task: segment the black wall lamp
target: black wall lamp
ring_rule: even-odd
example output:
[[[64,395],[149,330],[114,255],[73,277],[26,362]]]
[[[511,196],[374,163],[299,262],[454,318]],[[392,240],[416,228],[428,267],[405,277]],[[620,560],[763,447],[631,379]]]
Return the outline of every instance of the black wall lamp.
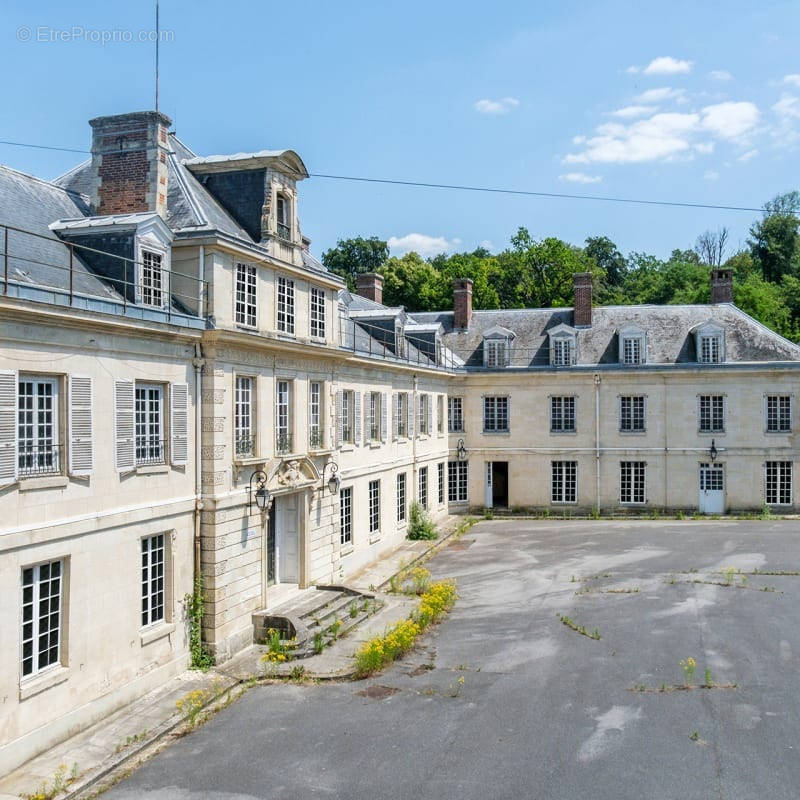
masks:
[[[249,485],[248,513],[252,513],[252,505],[254,501],[260,513],[265,513],[269,508],[271,497],[266,485],[268,478],[265,472],[261,470],[256,470],[251,475]]]
[[[709,451],[709,455],[712,462],[716,460],[718,453],[718,451],[715,445],[715,441],[713,438],[711,444]]]
[[[464,439],[459,439],[457,446],[457,457],[459,461],[465,461],[467,456],[467,451],[465,445]]]
[[[338,466],[334,461],[330,461],[325,464],[322,477],[323,489],[325,485],[325,475],[329,466],[331,469],[331,473],[328,479],[327,484],[330,493],[335,494],[338,492],[340,484],[340,478],[338,475]]]

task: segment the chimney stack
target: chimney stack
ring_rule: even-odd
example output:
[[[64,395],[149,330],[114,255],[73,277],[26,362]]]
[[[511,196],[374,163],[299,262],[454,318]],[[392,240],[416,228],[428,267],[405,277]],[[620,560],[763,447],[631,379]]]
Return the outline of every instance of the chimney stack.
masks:
[[[377,273],[363,273],[356,276],[356,290],[357,294],[382,305],[383,276]]]
[[[468,330],[472,314],[472,294],[473,280],[466,278],[454,279],[454,330]]]
[[[590,327],[592,324],[592,274],[587,272],[573,274],[574,288],[574,304],[573,323],[575,327]]]
[[[151,211],[167,217],[167,156],[169,149],[167,131],[172,121],[160,112],[146,111],[96,118],[89,121],[93,130],[92,143],[92,173],[93,177],[91,202],[93,213],[99,215],[134,213]]]
[[[725,268],[712,268],[711,273],[711,304],[729,303],[733,303],[733,293],[732,270]]]

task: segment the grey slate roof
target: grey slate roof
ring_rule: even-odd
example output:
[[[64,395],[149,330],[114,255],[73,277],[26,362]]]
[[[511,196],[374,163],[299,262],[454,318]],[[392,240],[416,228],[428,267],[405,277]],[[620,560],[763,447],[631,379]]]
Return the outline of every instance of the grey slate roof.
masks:
[[[577,329],[577,365],[597,365],[618,363],[617,330],[633,324],[646,332],[647,364],[694,363],[696,359],[692,328],[711,320],[725,330],[726,362],[800,361],[800,347],[771,331],[731,304],[688,306],[678,305],[600,306],[593,309],[592,327]],[[453,311],[412,313],[411,317],[416,321],[441,323],[445,331],[444,339],[447,346],[470,366],[478,366],[483,364],[482,345],[484,335],[498,326],[510,329],[516,335],[511,348],[511,366],[526,367],[549,366],[549,348],[548,331],[562,324],[571,326],[573,322],[573,308],[552,308],[490,311],[474,311],[468,331],[453,331]]]

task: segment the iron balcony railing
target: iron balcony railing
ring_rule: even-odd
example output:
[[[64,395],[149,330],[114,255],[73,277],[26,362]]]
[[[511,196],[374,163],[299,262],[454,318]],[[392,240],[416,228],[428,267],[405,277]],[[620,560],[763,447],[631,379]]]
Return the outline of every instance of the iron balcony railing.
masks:
[[[292,452],[292,440],[293,438],[291,433],[284,431],[278,431],[276,434],[276,452],[279,454],[284,454]]]
[[[250,435],[238,435],[235,440],[235,455],[241,457],[250,457],[254,455],[254,451],[255,439]]]
[[[135,448],[136,462],[137,466],[157,465],[166,463],[166,441],[148,437],[136,437]]]
[[[309,435],[309,446],[311,450],[318,450],[323,448],[323,435],[321,429],[317,428],[311,428]]]
[[[62,469],[62,455],[63,449],[61,445],[44,441],[34,443],[20,443],[18,453],[18,474],[23,477],[60,474]]]
[[[278,237],[289,242],[291,238],[290,231],[290,226],[282,223],[277,223],[277,233]]]

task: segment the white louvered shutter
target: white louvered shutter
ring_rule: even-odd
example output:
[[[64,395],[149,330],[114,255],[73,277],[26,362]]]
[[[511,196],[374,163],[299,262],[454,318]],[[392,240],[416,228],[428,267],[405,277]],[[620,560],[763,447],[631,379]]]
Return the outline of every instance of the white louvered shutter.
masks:
[[[433,435],[433,405],[434,395],[428,393],[425,412],[426,414],[426,429],[429,435]]]
[[[170,427],[170,448],[171,464],[176,465],[186,465],[188,461],[188,422],[189,400],[188,383],[172,383],[170,389],[170,402],[171,406]]]
[[[415,429],[414,425],[415,419],[415,408],[414,395],[408,392],[407,397],[408,401],[407,406],[407,435],[409,439],[413,438],[415,434]]]
[[[91,474],[93,467],[93,422],[92,381],[91,377],[70,375],[69,382],[68,432],[69,454],[69,471],[72,476],[83,476]]]
[[[135,396],[134,381],[126,379],[115,380],[114,387],[115,429],[115,462],[117,471],[124,472],[134,469],[135,465]]]
[[[392,433],[393,439],[397,439],[399,435],[399,395],[395,392],[392,396],[392,401],[393,405],[392,408],[393,432]]]
[[[6,485],[16,482],[18,475],[17,435],[17,418],[18,376],[16,371],[0,371],[0,485]]]
[[[388,439],[388,394],[384,392],[381,396],[381,440],[385,443]]]
[[[343,429],[344,425],[343,412],[343,390],[339,389],[336,393],[336,447],[341,447],[343,438]]]
[[[357,446],[361,444],[362,414],[362,397],[361,392],[355,391],[353,394],[354,401],[353,422],[353,436],[354,442]]]
[[[364,426],[363,430],[364,436],[364,445],[368,444],[371,440],[371,426],[370,411],[371,405],[370,401],[371,397],[371,393],[365,392],[363,396],[364,400],[363,410],[364,414]]]

